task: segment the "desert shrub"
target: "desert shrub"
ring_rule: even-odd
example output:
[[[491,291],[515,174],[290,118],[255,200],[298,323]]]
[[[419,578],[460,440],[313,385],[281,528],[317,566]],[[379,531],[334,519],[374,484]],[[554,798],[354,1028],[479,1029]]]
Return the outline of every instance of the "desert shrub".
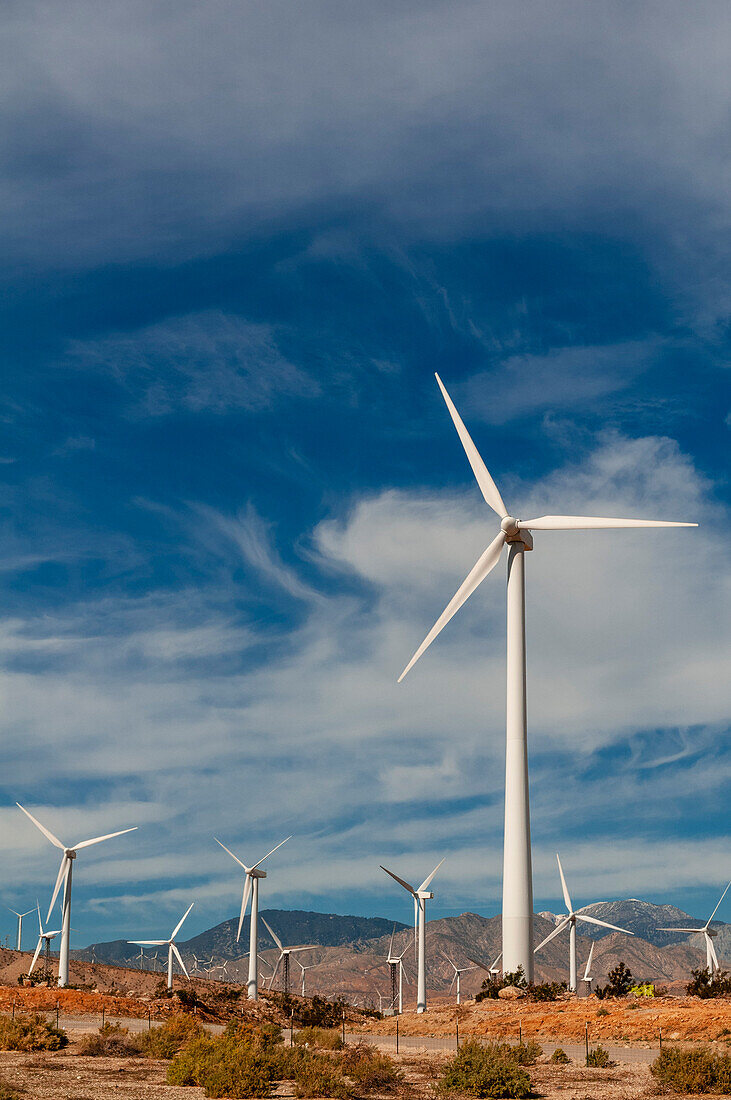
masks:
[[[501,989],[509,987],[515,987],[521,989],[527,989],[528,985],[522,965],[514,972],[507,972],[501,975],[490,975],[483,981],[481,989],[476,996],[475,1001],[480,1002],[485,999],[496,999]]]
[[[567,991],[567,982],[544,982],[546,983],[532,984],[528,986],[528,995],[531,1000],[539,1002],[556,1001],[561,995]]]
[[[607,985],[603,987],[597,987],[595,990],[596,995],[601,999],[605,997],[623,997],[627,995],[635,983],[630,969],[621,960],[614,969],[609,972]]]
[[[484,1046],[473,1040],[464,1043],[453,1059],[446,1064],[440,1084],[440,1090],[463,1092],[476,1097],[513,1098],[527,1097],[532,1089],[529,1075],[505,1050],[506,1044],[491,1044]]]
[[[569,1064],[571,1060],[563,1049],[557,1046],[550,1059],[551,1063],[564,1065]]]
[[[21,1100],[21,1094],[13,1089],[5,1081],[0,1081],[0,1100]]]
[[[597,1017],[605,1017],[609,1015],[609,1010],[603,1006],[598,1009],[596,1013]]]
[[[347,1010],[348,1006],[345,1001],[338,999],[330,1001],[316,995],[305,1001],[290,1002],[290,1010],[294,1010],[294,1019],[297,1026],[306,1027],[334,1028],[342,1022],[343,1012]]]
[[[84,1036],[80,1043],[77,1051],[80,1055],[91,1056],[122,1056],[139,1054],[141,1045],[138,1037],[130,1036],[128,1029],[118,1025],[107,1023],[99,1028],[97,1032]]]
[[[534,1065],[542,1053],[542,1048],[538,1043],[532,1040],[525,1042],[521,1042],[515,1045],[510,1048],[510,1055],[517,1064],[523,1066]]]
[[[725,1094],[731,1092],[731,1055],[717,1054],[708,1048],[684,1049],[673,1047],[665,1047],[651,1066],[651,1073],[663,1086],[681,1093],[720,1093]]]
[[[589,1052],[586,1057],[586,1065],[591,1067],[600,1068],[606,1068],[612,1065],[607,1050],[600,1045]]]
[[[341,1035],[337,1029],[308,1026],[300,1029],[294,1036],[294,1042],[299,1045],[305,1045],[330,1050],[340,1050],[343,1046]]]
[[[337,1098],[337,1100],[345,1100],[353,1094],[352,1088],[345,1079],[339,1065],[325,1055],[308,1053],[307,1057],[301,1060],[295,1071],[295,1095],[302,1098],[323,1097]]]
[[[68,1038],[65,1032],[50,1024],[42,1014],[35,1013],[27,1015],[16,1015],[14,1019],[0,1016],[0,1049],[25,1051],[46,1050],[60,1050],[68,1044]]]
[[[731,973],[719,969],[712,974],[707,967],[692,971],[693,979],[686,987],[687,995],[697,996],[703,999],[731,995]]]
[[[172,1061],[167,1072],[167,1083],[175,1085],[196,1085],[203,1088],[206,1097],[265,1097],[269,1095],[273,1078],[272,1067],[265,1053],[253,1044],[237,1042],[232,1038],[224,1036],[216,1038],[200,1034],[182,1050]]]
[[[139,1037],[139,1046],[141,1053],[148,1057],[166,1059],[173,1058],[183,1046],[201,1034],[202,1027],[198,1019],[185,1013],[173,1016],[162,1025],[143,1033]]]
[[[193,1009],[197,1005],[201,1003],[194,989],[181,988],[175,991],[175,996],[183,1006],[189,1009]]]
[[[403,1075],[389,1056],[380,1052],[364,1041],[346,1048],[341,1060],[342,1071],[355,1082],[359,1090],[385,1092],[395,1089],[403,1081]]]

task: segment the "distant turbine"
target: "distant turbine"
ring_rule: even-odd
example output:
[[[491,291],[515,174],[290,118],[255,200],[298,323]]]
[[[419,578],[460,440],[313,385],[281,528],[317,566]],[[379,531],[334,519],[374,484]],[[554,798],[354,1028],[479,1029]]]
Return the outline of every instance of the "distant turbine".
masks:
[[[275,978],[279,969],[280,963],[283,963],[283,984],[285,997],[289,993],[290,973],[290,955],[300,952],[314,949],[315,945],[301,945],[285,948],[264,917],[261,919],[272,937],[280,952],[277,962],[269,982],[269,989],[271,989]]]
[[[44,931],[41,916],[40,907],[38,904],[37,908],[39,928],[39,936],[36,949],[28,972],[28,977],[32,974],[42,948],[45,945],[46,974],[50,976],[50,944],[51,940],[60,934],[61,930],[49,931]]]
[[[316,963],[308,964],[302,964],[297,958],[295,961],[301,970],[301,996],[304,998],[306,994],[305,990],[306,986],[306,971],[317,965]]]
[[[390,1006],[391,1010],[403,1014],[403,984],[404,970],[403,957],[409,947],[408,940],[401,955],[394,955],[393,946],[396,925],[394,924],[391,934],[386,962],[378,964],[370,970],[377,970],[387,965],[390,973],[391,995]]]
[[[141,941],[127,941],[130,943],[139,946],[167,946],[168,950],[168,978],[167,985],[168,991],[172,991],[173,987],[173,958],[176,958],[186,978],[190,981],[190,977],[184,963],[177,946],[174,941],[183,924],[193,907],[195,903],[192,902],[174,929],[169,939],[164,939]]]
[[[21,951],[22,929],[23,918],[36,910],[33,909],[22,913],[15,911],[8,907],[5,907],[18,918],[18,924],[16,948],[17,951]]]
[[[399,677],[399,683],[453,616],[497,564],[505,544],[509,545],[507,597],[507,673],[505,813],[502,922],[503,934],[503,970],[514,971],[521,965],[527,980],[533,981],[533,911],[527,739],[526,692],[524,553],[534,548],[530,530],[567,530],[621,528],[693,526],[697,524],[644,520],[549,515],[530,520],[519,520],[510,515],[494,482],[438,375],[437,381],[485,501],[501,519],[501,530],[483,553]]]
[[[710,928],[710,924],[731,886],[731,880],[725,889],[711,915],[705,925],[700,928],[663,928],[657,930],[668,932],[695,934],[703,934],[705,940],[706,954],[706,967],[711,974],[720,969],[719,961],[712,941],[718,934],[717,930]]]
[[[500,952],[495,959],[492,964],[489,965],[483,961],[468,955],[466,957],[480,969],[486,972],[491,978],[495,978],[500,972],[499,962],[502,956],[502,952]]]
[[[61,863],[51,900],[46,920],[49,920],[62,883],[64,887],[62,910],[62,925],[59,961],[58,987],[68,986],[69,972],[70,924],[71,906],[72,866],[78,851],[104,841],[137,830],[137,826],[77,843],[71,847],[67,847],[20,804],[15,803],[21,810],[46,837],[55,846],[63,852]]]
[[[558,853],[557,858],[564,900],[567,908],[566,917],[562,919],[560,923],[535,949],[535,953],[556,937],[568,926],[570,931],[570,946],[569,969],[570,974],[569,987],[570,992],[576,992],[577,982],[576,922],[581,921],[633,936],[634,933],[588,915],[583,911],[590,906],[585,906],[578,910],[574,910],[572,905]]]
[[[245,871],[245,880],[237,935],[236,939],[239,940],[249,898],[251,898],[251,908],[249,946],[249,968],[247,982],[247,997],[255,1002],[258,998],[258,915],[259,879],[267,877],[266,872],[259,870],[260,864],[291,838],[291,836],[286,838],[253,865],[248,867],[218,839],[215,840]]]
[[[583,982],[591,982],[592,978],[591,971],[591,966],[593,958],[595,943],[596,942],[592,941],[588,958],[586,964],[583,976]]]
[[[445,959],[452,967],[454,971],[454,975],[448,991],[449,994],[456,983],[456,1002],[459,1006],[461,1002],[461,974],[477,968],[477,965],[466,967],[458,968],[448,956],[442,955]]]
[[[415,930],[417,949],[417,1013],[424,1013],[427,1007],[426,990],[425,950],[426,944],[426,901],[433,898],[434,894],[427,889],[444,861],[444,857],[417,889],[382,865],[381,868],[404,888],[414,898],[415,922]]]

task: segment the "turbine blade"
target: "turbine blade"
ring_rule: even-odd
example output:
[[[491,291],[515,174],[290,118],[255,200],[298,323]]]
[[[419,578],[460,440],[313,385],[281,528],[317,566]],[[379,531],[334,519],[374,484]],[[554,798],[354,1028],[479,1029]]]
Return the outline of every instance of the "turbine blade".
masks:
[[[475,964],[475,966],[489,973],[492,972],[490,968],[487,964],[472,957],[468,955],[466,957]]]
[[[502,951],[501,951],[496,958],[493,963],[490,969],[490,972],[494,972],[494,971],[497,966],[497,965],[502,957]]]
[[[580,912],[575,914],[576,919],[602,927],[621,932],[625,934],[634,935],[634,933],[628,930],[600,920],[597,918],[581,914]]]
[[[388,959],[392,958],[392,953],[393,943],[395,932],[395,924],[394,924],[391,935],[390,940],[388,952]]]
[[[42,947],[43,941],[43,935],[40,935],[38,941],[37,946],[35,950],[31,964],[28,971],[28,976],[30,976],[35,966]]]
[[[595,944],[593,940],[592,942],[590,952],[586,965],[583,976],[584,980],[588,980],[592,963]]]
[[[140,946],[158,946],[167,945],[169,941],[165,940],[152,940],[148,941],[126,941],[127,943]]]
[[[217,838],[215,836],[214,839],[247,873],[250,869],[229,849]]]
[[[704,932],[704,928],[680,928],[676,927],[674,928],[657,928],[656,930],[671,932],[681,933],[686,934],[696,933],[696,934]]]
[[[81,842],[75,845],[73,850],[77,851],[118,836],[123,835],[131,831],[135,831],[138,827],[133,827],[118,831]]]
[[[174,930],[171,935],[170,940],[174,940],[175,937],[179,931],[183,924],[193,907],[195,903],[193,901],[190,905],[176,926]]]
[[[706,940],[708,944],[710,953],[713,960],[714,965],[715,969],[719,969],[719,963],[718,959],[713,942],[712,938],[706,932]]]
[[[181,955],[175,943],[171,942],[170,946],[182,969],[187,979],[189,980],[189,975],[184,963]]]
[[[245,914],[252,888],[251,877],[247,873],[246,877],[245,884],[242,896],[242,901],[236,941],[239,942]]]
[[[280,951],[284,951],[283,945],[266,920],[262,914],[262,921],[266,927]]]
[[[380,865],[384,871],[410,893],[415,896],[415,891],[413,887],[394,873],[389,870],[382,865]]]
[[[708,927],[725,897],[728,891],[731,886],[731,880],[727,886],[708,920],[706,923],[706,927]]]
[[[65,883],[70,865],[70,861],[65,854],[63,855],[58,874],[47,915],[47,921],[49,920],[57,897],[62,883]]]
[[[51,842],[58,848],[65,851],[65,845],[44,826],[27,810],[20,804],[16,802],[16,804],[22,811]]]
[[[534,954],[535,954],[562,932],[565,928],[569,926],[570,922],[568,919],[561,922],[534,950]]]
[[[432,881],[437,872],[445,860],[445,856],[437,865],[428,877],[421,884],[418,889],[420,891],[425,891],[428,887]]]
[[[569,914],[573,913],[573,908],[566,883],[559,855],[557,852],[557,859],[560,876],[564,900]]]
[[[496,565],[499,559],[506,540],[505,533],[501,530],[480,557],[424,640],[416,651],[398,679],[399,684],[448,622]]]
[[[275,967],[269,980],[269,988],[271,991],[271,988],[278,972],[279,968],[283,955],[280,955],[276,963]]]
[[[257,863],[253,865],[252,870],[256,868],[266,859],[271,855],[290,839],[293,837],[290,835],[277,845],[257,862]]]
[[[571,516],[548,515],[529,520],[518,520],[518,529],[541,530],[615,529],[636,528],[695,527],[699,524],[685,522],[630,519]]]
[[[495,484],[451,399],[438,374],[434,374],[476,479],[486,502],[498,515],[501,519],[508,515],[507,509]]]
[[[454,972],[453,978],[448,990],[448,994],[451,993],[457,977],[457,971]]]

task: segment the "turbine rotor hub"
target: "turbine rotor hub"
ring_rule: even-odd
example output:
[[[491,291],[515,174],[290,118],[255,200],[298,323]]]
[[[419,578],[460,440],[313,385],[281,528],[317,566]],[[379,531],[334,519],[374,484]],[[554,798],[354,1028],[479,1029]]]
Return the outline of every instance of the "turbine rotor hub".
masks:
[[[519,534],[518,520],[511,516],[506,516],[501,521],[501,529],[508,537],[514,537]]]

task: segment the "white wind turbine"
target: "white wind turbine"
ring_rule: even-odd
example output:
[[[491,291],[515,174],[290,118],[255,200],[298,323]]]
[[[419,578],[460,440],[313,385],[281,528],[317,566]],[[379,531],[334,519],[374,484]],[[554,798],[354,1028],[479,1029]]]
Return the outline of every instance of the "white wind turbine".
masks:
[[[381,963],[370,969],[377,970],[385,965],[389,967],[391,989],[390,1010],[403,1014],[403,981],[405,969],[403,962],[403,957],[410,946],[408,942],[400,955],[395,955],[393,951],[393,945],[395,933],[395,923],[391,935],[388,952],[385,963]]]
[[[720,969],[719,961],[712,941],[718,934],[717,930],[710,928],[710,924],[731,886],[731,880],[726,887],[711,915],[705,925],[700,928],[663,928],[658,930],[667,932],[695,934],[700,934],[704,936],[706,952],[706,967],[711,974]]]
[[[415,940],[417,951],[417,1013],[424,1013],[427,1007],[426,994],[426,966],[425,962],[426,930],[426,901],[433,898],[434,894],[427,889],[444,861],[444,857],[422,883],[419,887],[415,888],[382,865],[381,868],[411,894],[414,900],[415,928]]]
[[[592,941],[588,958],[586,964],[583,976],[583,982],[592,982],[591,968],[595,946],[595,942]]]
[[[459,1006],[461,1002],[461,974],[479,968],[475,965],[466,967],[458,968],[448,956],[444,955],[443,956],[453,969],[454,975],[448,991],[450,994],[456,982],[456,1002]]]
[[[168,991],[172,991],[173,987],[173,961],[175,956],[186,978],[191,980],[177,946],[174,941],[183,924],[193,907],[195,903],[191,903],[181,919],[175,927],[171,935],[168,939],[163,939],[140,941],[127,941],[131,944],[139,946],[166,946],[168,949],[168,976],[167,985]]]
[[[36,910],[35,909],[21,913],[6,907],[6,908],[18,918],[18,925],[16,947],[16,951],[21,951],[22,929],[23,918]]]
[[[283,963],[283,984],[285,997],[289,993],[290,965],[290,957],[292,954],[313,949],[315,945],[301,945],[285,948],[276,934],[272,929],[264,917],[262,915],[262,920],[273,939],[280,952],[276,965],[269,981],[269,989],[271,989],[275,978],[278,972],[280,964]]]
[[[28,971],[28,977],[32,974],[42,948],[45,944],[46,968],[47,975],[50,973],[50,946],[51,940],[60,934],[62,930],[44,931],[42,923],[40,905],[37,906],[39,929],[39,937],[33,958]]]
[[[316,966],[316,963],[306,964],[302,964],[297,958],[295,961],[301,970],[301,996],[304,998],[306,994],[305,990],[306,986],[306,971]]]
[[[698,524],[648,520],[549,515],[523,521],[510,515],[494,482],[438,375],[437,381],[485,501],[501,519],[501,529],[483,553],[399,677],[400,682],[448,622],[496,565],[506,544],[509,549],[507,569],[507,660],[505,810],[502,923],[503,933],[503,970],[513,971],[522,965],[527,981],[533,981],[533,911],[527,740],[526,693],[524,553],[533,549],[532,530],[566,530],[694,526]]]
[[[585,906],[578,910],[574,910],[571,901],[558,853],[557,858],[564,900],[567,908],[567,914],[556,927],[535,949],[535,953],[561,933],[568,926],[570,933],[569,971],[570,976],[569,987],[570,992],[576,992],[577,980],[576,922],[580,921],[630,935],[634,933],[586,914],[584,910],[590,906]]]
[[[64,887],[62,907],[62,925],[59,961],[58,986],[65,987],[68,983],[69,971],[70,924],[71,904],[72,866],[78,851],[104,841],[137,830],[136,826],[80,842],[68,848],[20,804],[15,803],[21,810],[46,837],[55,846],[63,852],[60,866],[46,920],[49,920],[62,883]]]
[[[248,867],[218,839],[215,841],[245,870],[245,882],[243,892],[238,929],[236,938],[238,943],[240,937],[244,919],[249,900],[251,897],[251,907],[249,945],[249,966],[247,982],[247,997],[255,1001],[258,997],[258,943],[259,879],[267,877],[266,872],[260,870],[260,864],[291,838],[291,836],[286,838],[253,865]]]

